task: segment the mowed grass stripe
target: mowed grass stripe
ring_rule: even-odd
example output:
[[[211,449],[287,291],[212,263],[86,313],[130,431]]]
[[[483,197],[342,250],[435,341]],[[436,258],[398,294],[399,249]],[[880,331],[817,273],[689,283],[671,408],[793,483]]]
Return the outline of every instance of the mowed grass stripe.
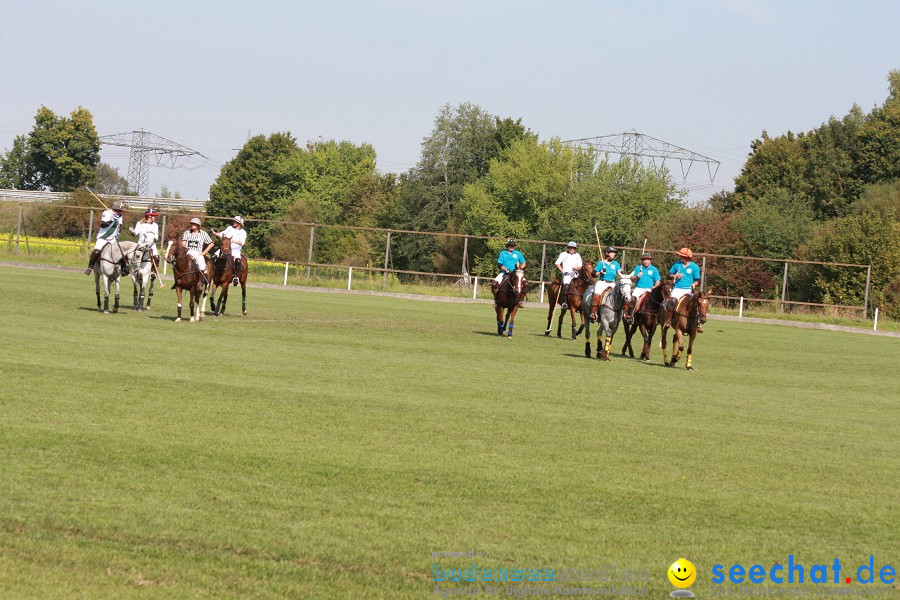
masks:
[[[0,444],[7,490],[0,500],[0,588],[22,596],[185,597],[234,595],[320,597],[420,597],[431,592],[431,551],[481,548],[491,555],[483,566],[597,567],[607,564],[648,570],[653,592],[670,592],[663,570],[678,556],[687,556],[701,569],[701,594],[714,561],[781,562],[790,553],[810,564],[840,557],[842,562],[899,556],[898,523],[898,342],[890,338],[712,321],[696,344],[694,372],[660,367],[661,353],[654,345],[652,366],[614,356],[611,364],[583,358],[583,342],[543,337],[547,311],[529,307],[520,312],[513,340],[496,337],[491,307],[264,289],[250,290],[247,317],[233,315],[196,324],[174,324],[174,291],[157,291],[151,313],[96,314],[92,279],[75,274],[0,268],[0,328],[3,338]],[[438,561],[445,567],[471,561]]]

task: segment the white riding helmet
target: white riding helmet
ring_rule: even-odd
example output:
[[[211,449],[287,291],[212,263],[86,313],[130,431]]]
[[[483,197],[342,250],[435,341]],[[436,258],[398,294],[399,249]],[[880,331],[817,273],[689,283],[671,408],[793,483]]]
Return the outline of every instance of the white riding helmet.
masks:
[[[199,226],[202,226],[202,223],[200,219],[196,217],[195,217],[190,220],[190,224],[195,224]]]
[[[567,248],[576,248],[577,250],[577,244],[575,241],[571,241],[567,244]]]
[[[236,216],[231,220],[243,226],[244,225],[244,221],[242,217],[240,216]]]

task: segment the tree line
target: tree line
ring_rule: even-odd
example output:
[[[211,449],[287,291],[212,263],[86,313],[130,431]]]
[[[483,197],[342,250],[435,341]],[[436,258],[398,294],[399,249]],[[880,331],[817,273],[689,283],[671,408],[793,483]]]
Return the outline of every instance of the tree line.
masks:
[[[897,319],[900,314],[900,70],[888,74],[888,97],[868,113],[854,105],[843,118],[832,117],[811,131],[770,136],[765,131],[750,143],[750,152],[732,191],[716,194],[703,203],[689,205],[667,171],[624,158],[619,161],[551,139],[542,139],[517,118],[492,114],[472,103],[441,107],[429,135],[422,140],[418,164],[404,173],[382,173],[377,169],[375,149],[367,143],[319,139],[300,144],[288,131],[252,137],[224,167],[209,190],[208,214],[444,233],[593,242],[595,225],[602,244],[638,246],[647,235],[651,247],[673,249],[688,245],[696,252],[873,264],[873,302]],[[0,186],[33,189],[73,190],[86,182],[117,181],[99,161],[99,142],[88,110],[80,108],[61,118],[42,106],[30,135],[17,137],[11,150],[0,157]],[[392,241],[391,259],[393,268],[432,272],[457,272],[463,260],[463,240],[450,236],[398,235]],[[811,302],[860,304],[863,290],[858,270],[818,266],[791,269],[791,298]],[[708,263],[707,282],[727,295],[779,297],[782,267],[777,263],[731,260]],[[316,229],[315,262],[375,266],[383,259],[384,237],[359,231]],[[249,254],[305,262],[310,228],[268,223],[249,224]],[[490,275],[501,242],[470,240],[467,247],[468,267],[473,274]],[[525,247],[533,265],[540,249]]]

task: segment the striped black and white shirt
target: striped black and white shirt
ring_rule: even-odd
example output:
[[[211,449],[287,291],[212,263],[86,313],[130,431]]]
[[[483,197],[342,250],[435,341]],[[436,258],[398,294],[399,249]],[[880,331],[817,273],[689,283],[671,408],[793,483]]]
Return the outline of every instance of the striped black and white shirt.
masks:
[[[190,231],[185,231],[181,239],[186,242],[188,250],[197,250],[202,252],[212,241],[207,232],[203,230],[193,233]]]

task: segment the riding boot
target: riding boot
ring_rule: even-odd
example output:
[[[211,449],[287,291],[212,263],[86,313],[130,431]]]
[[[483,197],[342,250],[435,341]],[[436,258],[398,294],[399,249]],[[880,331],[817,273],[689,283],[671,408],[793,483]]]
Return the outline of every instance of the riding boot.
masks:
[[[92,273],[94,265],[101,254],[101,250],[96,250],[96,249],[92,251],[89,260],[89,264],[87,269],[85,269],[85,275],[89,275]]]
[[[567,302],[570,284],[564,284],[560,295],[562,300],[561,305],[560,303],[560,308],[565,309],[569,308]]]
[[[233,268],[234,276],[232,280],[232,285],[238,286],[240,282],[240,275],[242,268],[242,263],[241,259],[235,258],[234,257],[233,262],[234,263]]]

